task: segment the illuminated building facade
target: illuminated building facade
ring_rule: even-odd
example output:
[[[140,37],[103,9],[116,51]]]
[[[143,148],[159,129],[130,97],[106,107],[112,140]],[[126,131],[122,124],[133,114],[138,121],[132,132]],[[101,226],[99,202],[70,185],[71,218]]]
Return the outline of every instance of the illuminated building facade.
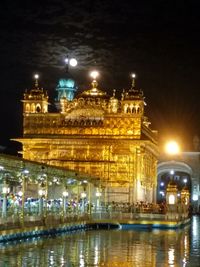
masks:
[[[135,77],[133,76],[132,84],[129,90],[123,90],[120,101],[115,95],[115,90],[110,98],[105,91],[99,89],[96,78],[98,73],[93,71],[93,80],[90,88],[77,95],[72,99],[67,96],[67,91],[63,95],[59,88],[58,92],[59,108],[58,112],[52,113],[48,111],[48,97],[47,92],[40,88],[36,79],[35,87],[24,94],[23,103],[23,137],[16,140],[24,145],[22,153],[24,159],[35,161],[62,167],[91,175],[100,179],[100,186],[105,202],[120,201],[133,203],[139,201],[155,202],[157,179],[157,159],[158,155],[157,136],[157,132],[150,128],[150,123],[144,113],[145,104],[144,99],[143,92],[135,87]]]

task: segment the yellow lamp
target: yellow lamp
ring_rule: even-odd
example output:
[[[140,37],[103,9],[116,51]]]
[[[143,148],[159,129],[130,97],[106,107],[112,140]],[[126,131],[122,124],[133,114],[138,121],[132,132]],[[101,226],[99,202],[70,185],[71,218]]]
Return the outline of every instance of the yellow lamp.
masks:
[[[177,142],[175,141],[170,141],[166,144],[165,149],[165,150],[168,154],[173,155],[178,154],[180,152],[180,148]]]

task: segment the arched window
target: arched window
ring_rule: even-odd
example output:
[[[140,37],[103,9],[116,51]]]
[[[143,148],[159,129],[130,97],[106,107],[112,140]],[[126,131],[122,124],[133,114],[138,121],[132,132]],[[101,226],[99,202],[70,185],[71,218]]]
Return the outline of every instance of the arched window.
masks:
[[[130,104],[130,113],[134,113],[134,108],[133,104]]]
[[[40,104],[37,104],[36,107],[36,111],[37,113],[41,112],[41,108]]]
[[[80,123],[81,126],[84,126],[85,125],[85,121],[83,120],[81,120]]]
[[[96,119],[92,120],[92,125],[95,126],[97,125],[97,121],[95,120]]]
[[[132,113],[136,113],[136,107],[137,106],[133,105]]]
[[[124,113],[128,113],[127,112],[128,105],[126,105],[128,104],[124,105]]]
[[[99,126],[102,126],[103,125],[103,121],[101,119],[98,123]]]
[[[127,107],[127,112],[125,113],[131,113],[131,108],[129,107]]]
[[[45,114],[47,112],[47,108],[46,104],[43,108]]]
[[[31,105],[31,112],[34,113],[35,111],[35,104],[33,102]]]
[[[169,194],[169,204],[175,204],[175,196],[171,194],[170,196]]]
[[[91,123],[89,119],[87,119],[86,122],[86,126],[90,126],[91,124]]]
[[[30,112],[30,104],[26,104],[25,112],[26,110],[26,112]]]

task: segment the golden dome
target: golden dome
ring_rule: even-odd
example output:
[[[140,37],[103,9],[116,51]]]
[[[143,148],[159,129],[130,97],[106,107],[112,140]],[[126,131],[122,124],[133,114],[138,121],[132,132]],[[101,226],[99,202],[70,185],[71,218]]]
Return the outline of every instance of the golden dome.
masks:
[[[91,84],[92,84],[92,88],[81,93],[80,97],[85,97],[83,98],[87,97],[85,98],[89,97],[92,98],[90,97],[95,98],[93,97],[102,98],[107,98],[106,94],[107,96],[106,92],[103,91],[97,88],[98,84],[96,80],[93,80]]]

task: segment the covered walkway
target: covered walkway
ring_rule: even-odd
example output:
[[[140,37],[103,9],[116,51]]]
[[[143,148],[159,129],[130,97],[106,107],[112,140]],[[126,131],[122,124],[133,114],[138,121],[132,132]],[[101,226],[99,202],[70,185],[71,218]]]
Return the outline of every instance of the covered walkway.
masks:
[[[16,227],[22,227],[26,225],[39,225],[44,223],[44,218],[46,222],[55,216],[63,221],[68,211],[75,217],[77,213],[81,214],[85,213],[88,205],[96,195],[99,189],[99,180],[83,173],[78,173],[72,170],[67,170],[63,168],[38,163],[25,160],[21,158],[0,154],[0,229]]]

